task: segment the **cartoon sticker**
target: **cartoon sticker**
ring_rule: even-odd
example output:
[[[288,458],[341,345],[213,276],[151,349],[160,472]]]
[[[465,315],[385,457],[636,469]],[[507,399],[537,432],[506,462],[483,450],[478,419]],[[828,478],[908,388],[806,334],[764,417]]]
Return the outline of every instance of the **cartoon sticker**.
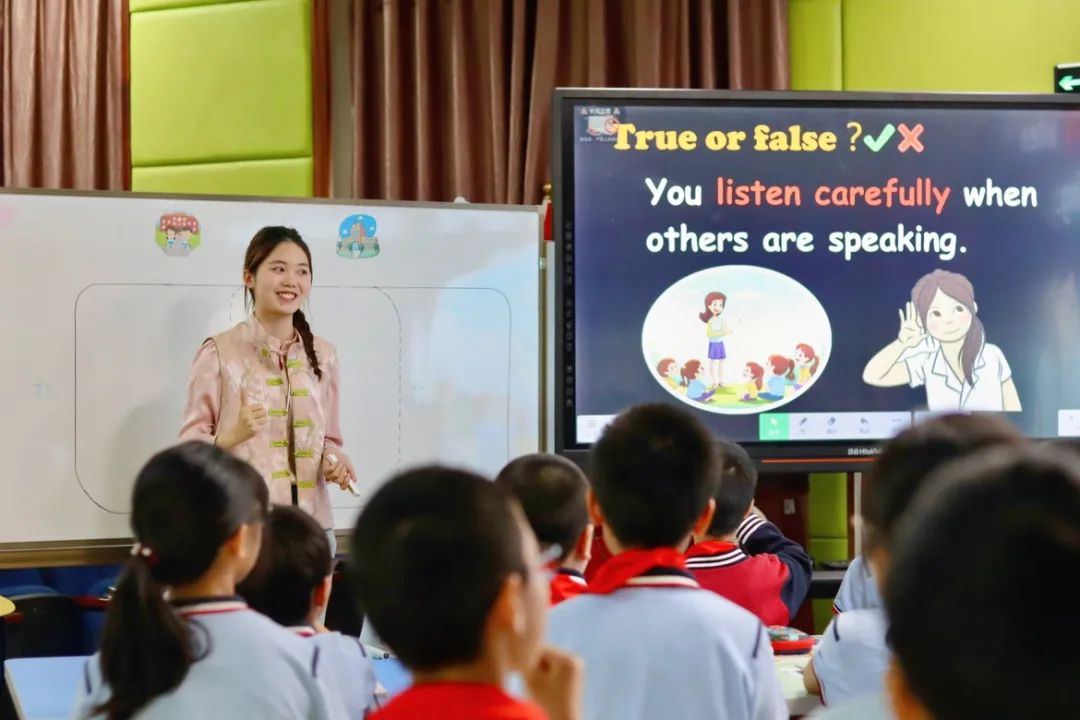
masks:
[[[377,225],[375,217],[364,214],[356,214],[346,217],[340,224],[337,245],[337,254],[342,257],[349,258],[369,258],[377,256],[380,252],[379,240],[376,235]]]
[[[155,239],[158,246],[164,251],[166,255],[182,257],[187,256],[201,244],[200,226],[198,220],[192,215],[180,212],[162,214],[157,224]]]
[[[864,382],[874,387],[921,386],[926,388],[928,410],[933,412],[965,410],[1017,412],[1021,410],[1020,398],[1007,360],[999,346],[987,342],[972,283],[963,275],[940,269],[922,276],[911,289],[910,300],[899,312],[899,329],[895,339],[876,353],[868,362],[863,371]]]
[[[736,265],[711,268],[682,278],[661,293],[648,312],[642,330],[642,350],[650,373],[663,388],[691,406],[718,414],[751,414],[774,409],[807,392],[824,369],[832,344],[831,326],[823,306],[807,288],[786,275],[758,266]]]

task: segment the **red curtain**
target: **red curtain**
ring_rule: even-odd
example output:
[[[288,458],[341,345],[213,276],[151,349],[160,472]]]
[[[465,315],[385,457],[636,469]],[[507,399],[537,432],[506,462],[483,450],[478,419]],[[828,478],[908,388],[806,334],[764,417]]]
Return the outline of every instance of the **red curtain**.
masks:
[[[129,186],[130,171],[127,96],[127,0],[0,0],[0,186],[18,187],[122,190]]]
[[[789,82],[787,46],[787,0],[355,0],[353,19],[353,109],[355,117],[354,195],[365,198],[449,201],[460,195],[473,202],[538,203],[548,174],[549,109],[552,91],[559,86],[686,88],[787,89]]]

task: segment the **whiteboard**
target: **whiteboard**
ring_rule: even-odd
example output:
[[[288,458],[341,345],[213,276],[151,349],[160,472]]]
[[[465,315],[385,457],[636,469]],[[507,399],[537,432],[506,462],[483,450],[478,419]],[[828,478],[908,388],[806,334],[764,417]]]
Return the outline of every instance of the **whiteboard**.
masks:
[[[136,473],[151,454],[176,442],[190,364],[202,341],[245,318],[241,279],[244,248],[259,226],[280,224],[297,228],[312,249],[314,281],[307,311],[313,331],[338,347],[341,365],[341,419],[346,449],[358,470],[361,499],[331,487],[336,526],[350,527],[365,498],[396,470],[433,460],[493,474],[511,458],[540,447],[540,219],[535,209],[453,204],[363,204],[127,195],[0,192],[0,267],[4,268],[6,308],[0,315],[0,405],[5,412],[0,448],[8,469],[0,478],[0,546],[28,543],[88,541],[129,537],[130,490]],[[338,251],[343,219],[363,214],[378,240],[378,254]],[[195,241],[160,247],[159,219],[175,212],[195,217],[199,228]]]

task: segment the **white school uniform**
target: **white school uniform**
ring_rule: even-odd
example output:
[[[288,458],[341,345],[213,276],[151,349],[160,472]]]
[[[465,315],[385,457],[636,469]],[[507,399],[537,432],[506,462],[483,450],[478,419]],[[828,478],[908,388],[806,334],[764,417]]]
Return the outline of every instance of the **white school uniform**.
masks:
[[[884,693],[884,676],[891,656],[887,643],[887,619],[882,609],[865,609],[845,612],[834,617],[816,647],[812,660],[814,672],[821,687],[823,702],[831,707],[868,695]]]
[[[838,613],[859,609],[883,608],[883,603],[875,580],[871,574],[869,565],[861,554],[851,561],[846,571],[833,604],[834,611]]]
[[[314,644],[319,651],[319,666],[323,669],[324,679],[330,691],[337,694],[350,718],[362,718],[366,712],[373,711],[378,707],[375,698],[376,680],[372,662],[359,638],[346,636],[338,632],[317,633],[309,626],[289,628],[296,634]]]
[[[559,604],[549,612],[549,642],[581,657],[586,665],[583,720],[655,720],[659,718],[724,718],[754,720],[787,720],[788,710],[776,672],[770,641],[761,622],[751,613],[720,596],[698,588],[692,580],[680,578],[688,587],[626,587],[609,594],[585,594]]]
[[[178,688],[153,700],[136,714],[138,720],[182,720],[218,718],[257,718],[261,720],[343,720],[347,717],[339,699],[329,692],[321,676],[326,671],[318,646],[296,636],[262,615],[251,610],[241,601],[230,599],[178,605],[177,611],[193,625],[196,641],[209,652],[203,658],[193,663]],[[87,660],[74,715],[79,720],[103,716],[94,714],[94,708],[109,698],[110,691],[101,674],[100,655],[96,654]]]
[[[983,343],[973,365],[971,382],[961,381],[953,371],[945,358],[939,342],[928,336],[916,347],[905,350],[899,358],[908,366],[909,384],[913,388],[925,385],[927,396],[927,407],[929,411],[1004,411],[1004,402],[1002,384],[1012,377],[1011,370],[1003,353],[995,344]]]
[[[886,694],[870,694],[848,702],[835,706],[817,709],[807,717],[814,720],[894,720],[894,716]]]

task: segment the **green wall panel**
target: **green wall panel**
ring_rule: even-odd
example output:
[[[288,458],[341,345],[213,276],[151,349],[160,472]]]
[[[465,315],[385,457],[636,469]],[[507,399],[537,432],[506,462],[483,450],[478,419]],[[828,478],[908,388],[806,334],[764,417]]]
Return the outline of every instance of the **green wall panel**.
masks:
[[[789,50],[792,90],[843,90],[843,63],[842,0],[789,0]]]
[[[247,2],[252,0],[129,0],[128,4],[130,13],[158,10],[183,8],[201,5],[223,4],[229,2]]]
[[[1052,65],[1065,62],[1080,62],[1080,0],[789,0],[792,87],[796,89],[828,89],[900,91],[1023,92],[1052,92]]]
[[[843,0],[844,89],[852,90],[1039,92],[1052,92],[1052,68],[1055,63],[1080,61],[1080,3],[1076,0],[909,0],[888,3],[880,0]]]
[[[132,190],[137,192],[188,193],[224,195],[246,195],[296,197],[310,197],[313,193],[312,181],[313,175],[311,158],[301,158],[157,167],[133,168]]]
[[[312,122],[310,0],[255,0],[244,2],[135,13],[131,19],[131,149],[133,166],[142,166],[306,156],[312,155]]]

